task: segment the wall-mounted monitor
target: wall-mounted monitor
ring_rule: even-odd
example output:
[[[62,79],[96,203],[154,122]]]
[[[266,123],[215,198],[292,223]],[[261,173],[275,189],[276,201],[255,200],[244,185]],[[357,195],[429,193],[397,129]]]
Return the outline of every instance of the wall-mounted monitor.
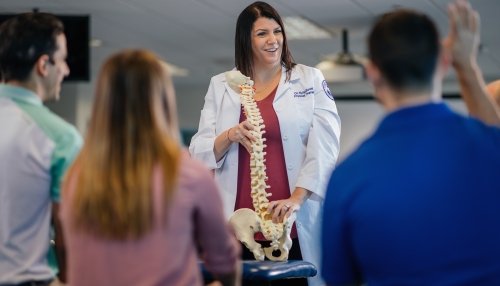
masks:
[[[64,79],[66,81],[90,81],[90,50],[89,46],[90,34],[90,15],[55,15],[64,23],[65,34],[67,38],[68,56],[67,60],[70,71],[70,75]],[[6,20],[16,15],[11,13],[9,14],[0,14],[0,24]]]

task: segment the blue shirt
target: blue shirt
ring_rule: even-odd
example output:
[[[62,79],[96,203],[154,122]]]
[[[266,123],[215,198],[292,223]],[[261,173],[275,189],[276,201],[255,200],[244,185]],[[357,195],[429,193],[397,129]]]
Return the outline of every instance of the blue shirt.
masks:
[[[46,108],[37,95],[26,89],[9,85],[0,84],[0,245],[0,284],[15,284],[32,280],[45,280],[55,276],[47,261],[47,256],[49,248],[51,209],[53,202],[60,202],[60,184],[66,170],[79,150],[82,140],[76,129]]]
[[[322,242],[323,249],[322,266],[325,281],[330,284],[350,283],[360,280],[370,285],[500,285],[500,129],[486,125],[474,119],[463,117],[453,112],[445,105],[441,103],[404,108],[387,115],[373,135],[360,145],[358,149],[336,168],[329,183],[324,210]]]

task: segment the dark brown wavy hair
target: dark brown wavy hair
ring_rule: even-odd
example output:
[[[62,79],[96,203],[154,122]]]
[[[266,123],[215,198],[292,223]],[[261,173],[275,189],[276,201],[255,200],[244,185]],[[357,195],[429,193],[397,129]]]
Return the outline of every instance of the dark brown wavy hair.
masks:
[[[281,59],[281,64],[286,68],[286,80],[290,79],[292,68],[296,65],[288,47],[285,29],[283,22],[279,14],[272,6],[265,2],[257,1],[245,8],[240,14],[237,20],[235,36],[235,65],[238,70],[245,75],[253,79],[253,58],[251,38],[251,34],[254,22],[259,18],[263,17],[275,20],[281,27],[283,37],[283,41]]]

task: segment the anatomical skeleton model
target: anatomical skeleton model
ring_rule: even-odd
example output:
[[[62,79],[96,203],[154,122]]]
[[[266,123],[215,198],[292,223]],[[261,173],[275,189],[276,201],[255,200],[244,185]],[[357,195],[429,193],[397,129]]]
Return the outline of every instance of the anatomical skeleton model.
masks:
[[[225,74],[229,86],[235,91],[240,94],[241,103],[247,119],[253,126],[252,135],[258,139],[252,143],[252,149],[250,157],[251,194],[254,210],[246,208],[236,210],[230,218],[230,222],[234,229],[237,237],[253,254],[256,260],[263,261],[266,256],[269,260],[276,261],[286,261],[292,244],[290,234],[293,223],[295,220],[295,213],[288,217],[281,223],[273,223],[271,217],[267,210],[269,203],[268,197],[272,195],[265,190],[270,187],[265,183],[267,179],[265,161],[265,140],[262,136],[264,132],[264,127],[263,120],[257,105],[253,97],[255,93],[253,86],[253,82],[250,78],[245,76],[238,71],[230,71]],[[261,232],[265,238],[271,242],[271,246],[262,249],[261,245],[254,240],[254,233]],[[279,256],[274,256],[272,252],[278,250],[280,252]]]

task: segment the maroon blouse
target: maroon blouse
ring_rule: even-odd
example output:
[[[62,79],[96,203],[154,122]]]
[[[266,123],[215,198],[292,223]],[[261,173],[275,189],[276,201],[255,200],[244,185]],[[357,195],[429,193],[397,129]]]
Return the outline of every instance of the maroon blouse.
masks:
[[[273,104],[277,87],[267,97],[260,101],[256,101],[265,125],[263,138],[266,138],[265,159],[266,171],[268,179],[266,184],[270,186],[266,191],[272,193],[272,196],[268,197],[269,201],[285,199],[290,198],[290,193],[281,135],[279,123]],[[250,155],[240,143],[239,148],[239,165],[238,172],[237,193],[235,205],[235,210],[242,208],[247,208],[254,209],[251,196]],[[254,239],[262,241],[266,240],[261,233],[257,233]],[[297,238],[295,223],[292,228],[291,238]],[[245,121],[246,117],[242,109],[239,122]]]

